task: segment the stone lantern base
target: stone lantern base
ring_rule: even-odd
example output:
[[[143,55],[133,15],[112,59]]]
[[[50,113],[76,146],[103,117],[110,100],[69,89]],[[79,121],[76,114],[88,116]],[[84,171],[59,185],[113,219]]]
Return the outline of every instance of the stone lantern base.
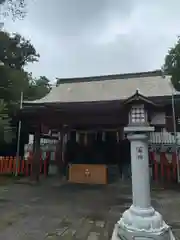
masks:
[[[162,217],[161,214],[157,212],[151,207],[147,209],[140,209],[132,205],[129,209],[125,211],[121,218],[115,226],[112,237],[112,240],[145,240],[175,240],[175,238],[169,226],[164,222]]]

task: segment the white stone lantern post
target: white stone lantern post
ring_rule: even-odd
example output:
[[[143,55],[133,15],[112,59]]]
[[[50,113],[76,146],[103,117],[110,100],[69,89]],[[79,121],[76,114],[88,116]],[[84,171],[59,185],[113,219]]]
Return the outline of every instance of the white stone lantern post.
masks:
[[[151,206],[150,189],[149,163],[148,146],[148,132],[154,131],[154,127],[149,126],[147,119],[147,112],[143,104],[137,105],[136,106],[134,101],[133,105],[131,102],[131,109],[129,113],[129,122],[128,126],[123,129],[128,134],[128,138],[131,144],[131,158],[132,180],[132,194],[133,202],[130,208],[124,212],[121,218],[115,226],[114,231],[112,236],[112,240],[118,240],[122,239],[126,240],[149,240],[153,239],[164,240],[175,240],[170,228],[163,220],[162,216]]]

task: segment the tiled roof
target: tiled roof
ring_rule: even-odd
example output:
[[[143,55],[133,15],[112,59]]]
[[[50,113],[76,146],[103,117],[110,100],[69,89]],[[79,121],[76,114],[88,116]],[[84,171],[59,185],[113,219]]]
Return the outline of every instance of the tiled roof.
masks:
[[[63,83],[56,87],[53,87],[50,93],[43,98],[39,100],[32,101],[31,103],[37,104],[46,103],[53,103],[80,102],[106,101],[117,100],[122,100],[127,98],[134,94],[138,88],[140,94],[144,95],[145,97],[168,96],[172,96],[172,86],[170,82],[170,76],[163,77],[161,76],[148,76],[142,77],[135,77],[119,79],[120,78],[114,79],[108,79],[100,81],[101,80],[72,82]],[[174,90],[174,94],[179,93]]]

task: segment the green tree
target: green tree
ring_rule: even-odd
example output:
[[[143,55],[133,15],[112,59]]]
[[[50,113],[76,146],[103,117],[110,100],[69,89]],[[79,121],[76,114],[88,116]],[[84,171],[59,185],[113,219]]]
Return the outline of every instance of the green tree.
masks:
[[[15,135],[12,127],[11,124],[12,119],[9,116],[8,110],[7,106],[3,100],[1,98],[0,103],[0,141],[1,143],[4,142],[8,143],[11,142]]]
[[[4,64],[0,66],[0,79],[1,77],[0,86],[0,100],[5,104],[6,110],[0,109],[0,131],[5,130],[10,132],[11,123],[13,122],[13,127],[17,124],[10,120],[13,116],[15,111],[19,106],[21,91],[23,91],[25,100],[33,100],[38,99],[43,97],[50,91],[51,87],[50,80],[43,76],[37,78],[33,78],[32,74],[24,70],[24,67],[29,63],[37,62],[39,58],[39,55],[34,47],[29,40],[27,40],[18,34],[10,34],[6,32],[0,31],[0,61]],[[0,140],[7,139],[1,133]],[[8,128],[8,124],[10,124]],[[6,113],[6,115],[3,114]],[[6,120],[9,119],[9,121]]]
[[[0,31],[0,61],[4,64],[0,66],[0,79],[1,77],[0,86],[0,99],[1,103],[0,114],[0,132],[5,131],[11,133],[11,130],[17,130],[11,128],[12,124],[11,117],[13,113],[17,107],[19,108],[20,95],[21,91],[28,92],[30,81],[29,74],[23,69],[28,63],[32,63],[38,61],[39,55],[36,51],[32,44],[27,40],[22,37],[18,34],[14,34],[10,35],[10,34],[6,32]],[[2,140],[13,139],[7,137],[0,133],[0,141]],[[3,111],[3,106],[6,107]]]
[[[41,76],[37,79],[36,80],[36,95],[39,99],[43,97],[48,94],[51,89],[51,86],[50,81],[47,77],[43,76]]]
[[[12,102],[14,103],[20,100],[20,92],[23,91],[25,92],[28,91],[30,80],[29,74],[23,68],[29,63],[37,62],[39,58],[39,54],[36,51],[34,47],[29,40],[24,39],[23,37],[18,34],[14,34],[10,35],[10,34],[6,32],[0,31],[0,60],[5,65],[0,67],[0,74],[1,78],[0,85],[0,95],[3,100],[8,103]]]
[[[24,67],[29,63],[37,62],[39,58],[39,54],[36,51],[34,47],[29,40],[27,40],[18,34],[10,34],[6,32],[0,31],[0,59],[5,65],[0,67],[0,74],[1,78],[0,87],[0,96],[7,102],[15,102],[19,100],[20,93],[22,90],[25,94],[25,98],[29,100],[36,99],[43,97],[49,92],[50,88],[50,81],[44,76],[42,76],[38,79],[33,79],[32,75],[24,71]]]
[[[33,78],[31,73],[30,75],[29,73],[29,86],[25,94],[25,98],[29,100],[34,100],[39,99],[43,97],[48,94],[51,89],[51,87],[50,80],[44,76],[40,76],[39,78]]]
[[[173,85],[175,88],[175,89],[180,91],[180,37],[178,37],[178,39],[174,46],[168,51],[168,53],[165,58],[165,63],[163,67],[164,72],[169,75],[171,76],[171,80]]]
[[[19,70],[25,68],[23,67],[29,63],[32,63],[38,61],[39,57],[39,55],[36,51],[34,47],[29,40],[24,39],[20,34],[10,34],[6,32],[2,31],[0,31],[0,59],[5,65],[10,67],[11,68]]]
[[[0,84],[0,99],[2,99],[9,105],[14,105],[18,103],[20,98],[20,95],[21,91],[28,91],[25,89],[28,89],[29,85],[28,78],[28,74],[23,70],[19,70],[13,69],[8,66],[1,66],[0,69],[0,75],[1,79]]]
[[[14,34],[10,35],[10,34],[6,32],[0,31],[0,61],[3,62],[4,66],[0,66],[0,74],[1,78],[0,85],[0,94],[1,98],[5,100],[5,102],[10,103],[19,101],[20,97],[20,92],[23,91],[25,99],[30,100],[38,99],[43,97],[49,92],[51,88],[50,81],[47,77],[41,76],[37,79],[38,78],[33,78],[32,74],[25,71],[24,67],[29,63],[37,62],[39,59],[39,55],[36,51],[34,47],[29,40],[27,40],[18,34]]]
[[[11,15],[13,18],[14,19],[18,18],[19,19],[25,18],[24,17],[26,13],[26,0],[0,0],[1,10],[1,15],[3,12],[3,15],[7,16]]]

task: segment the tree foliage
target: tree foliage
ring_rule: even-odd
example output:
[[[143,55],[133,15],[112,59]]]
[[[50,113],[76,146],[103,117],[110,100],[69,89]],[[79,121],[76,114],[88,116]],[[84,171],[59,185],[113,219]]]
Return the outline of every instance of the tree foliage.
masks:
[[[168,51],[168,53],[165,58],[165,63],[163,67],[165,74],[171,75],[171,79],[172,83],[175,88],[175,89],[180,91],[180,37],[178,37],[178,39],[174,46]]]
[[[0,31],[0,61],[4,64],[0,66],[0,79],[1,77],[0,86],[0,141],[3,139],[9,141],[11,135],[13,139],[12,131],[10,131],[12,122],[11,120],[14,110],[19,107],[20,99],[21,92],[23,91],[25,100],[32,100],[41,98],[45,96],[49,92],[51,87],[49,79],[44,76],[37,78],[33,78],[32,74],[24,70],[24,67],[29,63],[38,62],[39,56],[34,47],[29,40],[24,39],[23,37],[18,34],[10,34],[6,32]],[[1,131],[6,129],[9,133],[8,138],[1,134]],[[9,123],[9,128],[7,127]]]
[[[0,103],[0,133],[1,139],[0,137],[0,142],[4,141],[8,143],[12,141],[12,139],[14,136],[13,127],[12,129],[11,123],[11,119],[8,114],[8,110],[7,106],[3,100],[1,98]]]
[[[29,74],[29,83],[28,88],[26,92],[26,96],[25,96],[28,100],[32,100],[39,99],[48,94],[51,89],[51,87],[50,80],[44,76],[40,76],[39,78],[35,78],[35,80],[32,76],[32,74]]]
[[[20,19],[24,18],[24,17],[26,13],[26,0],[0,0],[1,12],[2,10],[1,14],[5,15],[3,16],[7,16],[11,15],[14,21],[16,18]]]
[[[25,40],[23,37],[16,33],[11,35],[7,32],[1,31],[0,34],[0,44],[1,42],[0,49],[0,58],[3,63],[7,66],[11,67],[11,68],[20,70],[21,69],[26,65],[29,63],[34,63],[32,62],[38,61],[39,55],[36,51],[32,44],[31,44],[29,40]]]

